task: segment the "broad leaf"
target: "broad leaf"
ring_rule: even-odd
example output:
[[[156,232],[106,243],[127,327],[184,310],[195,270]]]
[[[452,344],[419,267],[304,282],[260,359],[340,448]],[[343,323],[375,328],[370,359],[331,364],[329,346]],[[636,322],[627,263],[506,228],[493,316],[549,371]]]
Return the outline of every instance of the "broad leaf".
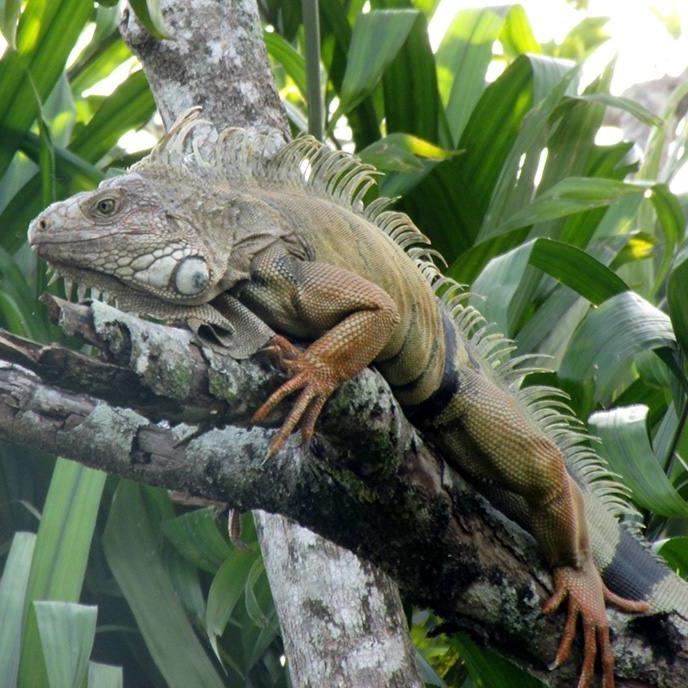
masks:
[[[647,432],[646,420],[648,408],[640,405],[620,408],[593,414],[589,420],[591,431],[603,441],[598,451],[608,462],[612,470],[622,476],[624,484],[631,489],[634,501],[645,508],[666,516],[688,517],[688,502],[682,499],[669,480],[655,457]]]

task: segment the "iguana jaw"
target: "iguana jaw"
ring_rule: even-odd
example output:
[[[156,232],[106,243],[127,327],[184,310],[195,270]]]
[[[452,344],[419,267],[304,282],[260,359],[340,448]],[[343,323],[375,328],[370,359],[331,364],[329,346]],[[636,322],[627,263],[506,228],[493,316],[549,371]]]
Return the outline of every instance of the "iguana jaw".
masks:
[[[63,279],[66,298],[71,301],[75,284],[77,299],[79,302],[85,298],[90,289],[91,297],[111,303],[116,304],[117,298],[123,296],[129,289],[118,279],[109,275],[92,270],[77,268],[59,263],[48,263],[49,285],[55,283],[59,278]]]

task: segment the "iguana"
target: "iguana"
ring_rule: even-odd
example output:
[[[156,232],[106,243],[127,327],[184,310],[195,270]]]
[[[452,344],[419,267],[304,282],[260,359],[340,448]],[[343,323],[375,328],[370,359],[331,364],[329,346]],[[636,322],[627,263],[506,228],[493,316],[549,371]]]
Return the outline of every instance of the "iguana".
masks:
[[[272,442],[269,454],[276,454],[298,426],[305,441],[310,439],[323,406],[339,385],[372,363],[381,372],[412,422],[430,437],[450,465],[501,495],[505,509],[527,523],[554,572],[555,591],[542,608],[551,614],[568,598],[567,622],[553,666],[568,659],[579,615],[584,629],[584,658],[578,688],[591,686],[596,655],[600,651],[604,688],[614,685],[606,601],[628,612],[675,611],[688,619],[688,588],[615,518],[626,507],[602,460],[589,448],[589,439],[567,409],[562,392],[548,387],[521,385],[529,363],[510,357],[511,343],[490,331],[481,315],[467,303],[462,288],[439,272],[428,240],[405,214],[388,209],[393,200],[381,197],[364,206],[363,198],[374,183],[375,170],[342,151],[333,151],[306,136],[282,147],[279,134],[232,128],[218,133],[193,110],[181,117],[157,147],[125,175],[105,180],[98,189],[52,204],[31,223],[28,242],[66,282],[68,295],[75,280],[82,298],[86,288],[107,292],[120,308],[166,319],[185,319],[197,333],[241,359],[263,348],[276,355],[291,375],[255,413],[254,422],[263,422],[285,397],[299,393]],[[293,345],[288,336],[312,342],[303,350]]]

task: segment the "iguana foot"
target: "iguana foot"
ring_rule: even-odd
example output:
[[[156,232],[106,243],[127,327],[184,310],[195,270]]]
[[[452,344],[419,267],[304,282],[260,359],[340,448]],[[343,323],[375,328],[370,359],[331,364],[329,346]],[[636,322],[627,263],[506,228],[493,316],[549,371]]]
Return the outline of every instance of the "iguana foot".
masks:
[[[555,669],[569,658],[572,645],[575,635],[577,619],[580,613],[584,632],[584,658],[578,688],[589,688],[592,682],[596,655],[599,647],[603,676],[603,688],[614,688],[614,659],[610,644],[609,629],[605,603],[609,602],[623,611],[631,613],[641,613],[649,611],[649,605],[644,602],[625,599],[617,595],[606,588],[590,557],[581,568],[563,567],[554,570],[555,591],[543,606],[543,613],[548,614],[555,612],[568,595],[569,601],[566,623],[558,651],[550,669]]]
[[[280,363],[292,376],[289,380],[279,387],[255,413],[251,419],[251,423],[259,423],[265,420],[268,416],[284,398],[296,391],[302,390],[282,426],[269,447],[267,458],[274,456],[281,448],[299,423],[301,424],[301,435],[305,443],[309,442],[314,432],[316,420],[327,400],[343,380],[336,373],[334,367],[308,351],[300,351],[279,335],[271,340],[270,345],[280,357]]]

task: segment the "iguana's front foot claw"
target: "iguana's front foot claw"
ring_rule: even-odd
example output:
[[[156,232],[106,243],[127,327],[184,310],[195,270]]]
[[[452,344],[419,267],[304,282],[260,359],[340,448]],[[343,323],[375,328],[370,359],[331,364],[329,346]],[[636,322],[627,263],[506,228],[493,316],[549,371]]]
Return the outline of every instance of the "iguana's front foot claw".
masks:
[[[578,688],[590,688],[593,679],[595,658],[599,647],[603,674],[603,688],[614,688],[614,659],[610,643],[609,628],[605,603],[609,602],[624,611],[632,613],[643,613],[649,610],[647,603],[625,599],[608,590],[604,584],[590,557],[581,568],[563,567],[554,570],[555,591],[543,606],[543,613],[548,614],[554,613],[568,596],[569,602],[566,623],[561,641],[554,661],[549,667],[553,670],[568,660],[575,635],[576,625],[579,614],[582,620],[584,633],[584,658]]]
[[[285,360],[285,366],[294,376],[277,389],[255,413],[252,418],[251,423],[259,423],[265,420],[268,416],[284,398],[296,391],[302,390],[282,426],[269,447],[267,458],[274,456],[281,448],[299,423],[301,424],[301,434],[305,443],[309,442],[314,432],[316,421],[326,401],[336,389],[340,382],[332,367],[315,356],[297,350],[298,355],[290,360]]]
[[[265,346],[260,349],[260,353],[268,356],[274,362],[285,370],[290,371],[290,366],[299,355],[301,350],[284,337],[280,335],[275,335],[268,340]]]

